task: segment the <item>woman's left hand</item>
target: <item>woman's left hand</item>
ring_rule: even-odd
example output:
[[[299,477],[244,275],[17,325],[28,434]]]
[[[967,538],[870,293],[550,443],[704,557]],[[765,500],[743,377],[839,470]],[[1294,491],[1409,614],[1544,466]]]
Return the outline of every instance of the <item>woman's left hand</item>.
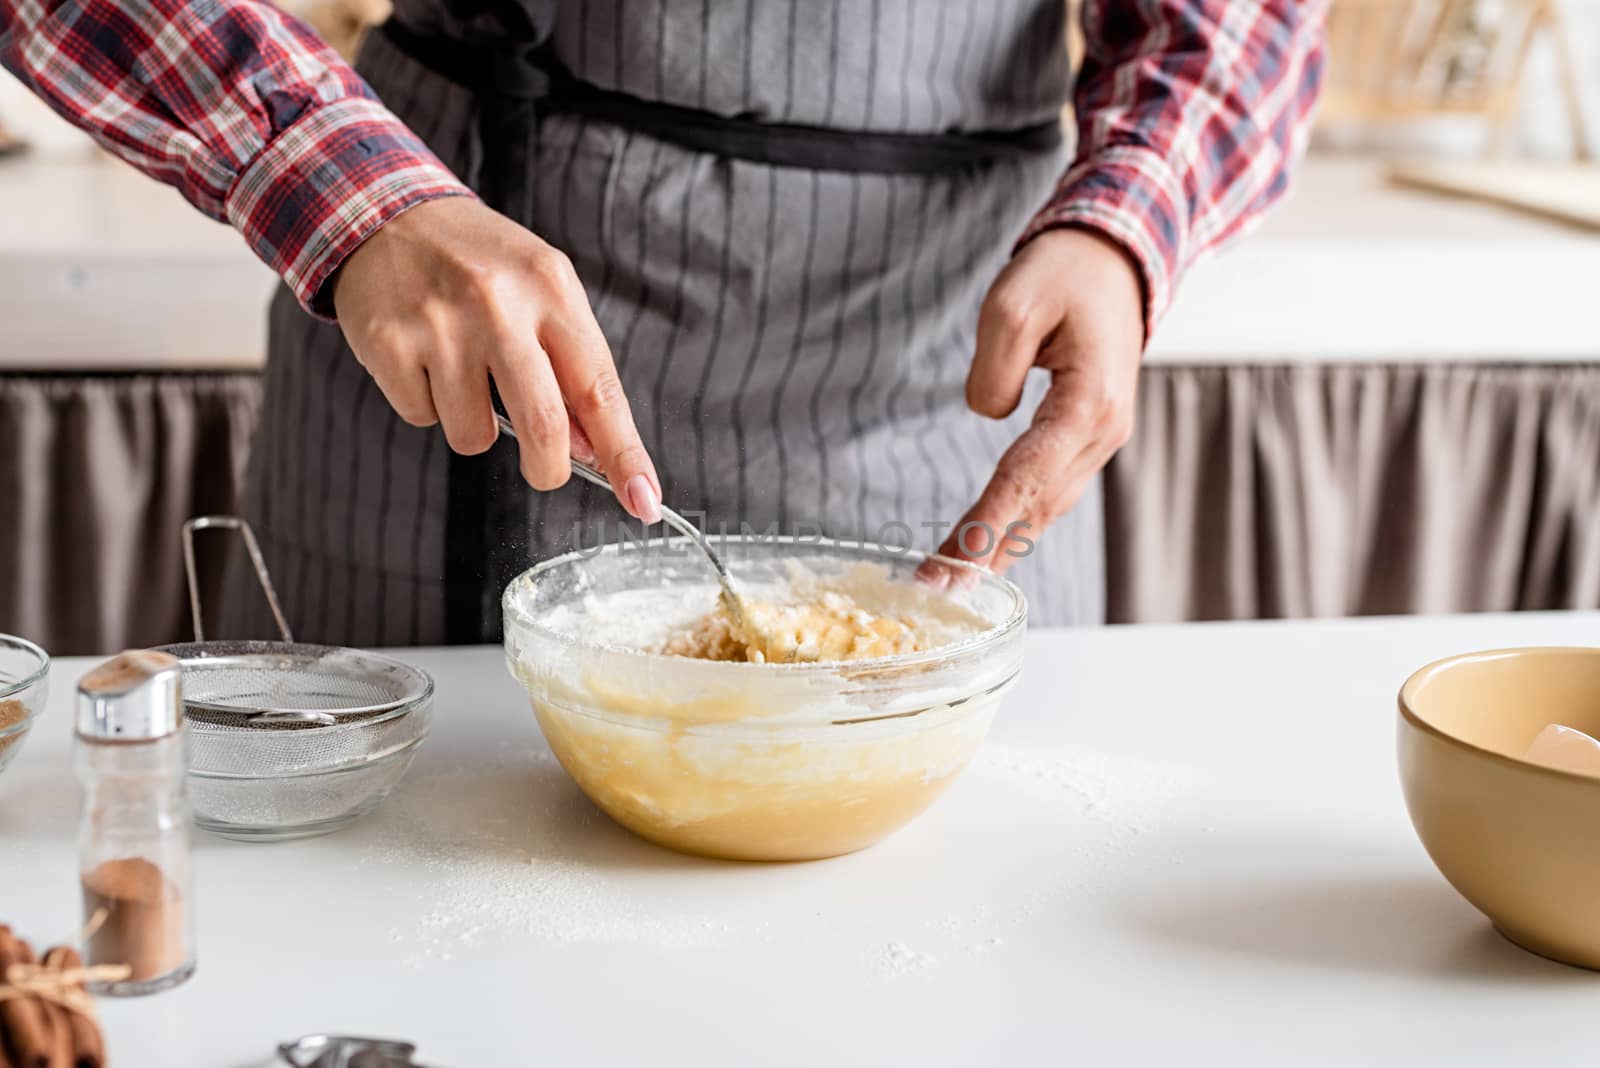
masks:
[[[1030,241],[997,277],[980,310],[975,357],[966,386],[967,405],[982,415],[1001,420],[1019,405],[1026,376],[1035,366],[1050,372],[1051,384],[1030,425],[1002,457],[988,486],[941,546],[942,554],[979,563],[1000,574],[1032,549],[1032,539],[1076,503],[1098,471],[1130,437],[1145,328],[1140,276],[1130,256],[1109,238],[1086,229],[1049,230]]]

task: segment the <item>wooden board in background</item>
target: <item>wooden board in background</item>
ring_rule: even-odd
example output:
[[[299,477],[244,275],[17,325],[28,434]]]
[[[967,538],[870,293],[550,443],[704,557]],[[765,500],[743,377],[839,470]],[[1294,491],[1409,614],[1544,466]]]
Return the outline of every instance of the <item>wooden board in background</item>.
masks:
[[[1386,177],[1395,184],[1481,200],[1588,229],[1600,230],[1600,165],[1497,161],[1400,162],[1389,166]]]

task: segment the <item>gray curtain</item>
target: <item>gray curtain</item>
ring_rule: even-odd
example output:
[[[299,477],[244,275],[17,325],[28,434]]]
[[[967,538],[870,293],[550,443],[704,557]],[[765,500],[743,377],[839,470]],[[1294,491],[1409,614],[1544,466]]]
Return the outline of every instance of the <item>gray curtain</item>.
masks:
[[[1600,607],[1600,365],[1298,365],[1153,366],[1144,373],[1135,436],[1105,477],[1109,615],[1113,621],[1163,621],[1456,611]],[[0,375],[0,629],[38,640],[58,656],[181,640],[189,631],[178,532],[185,517],[234,509],[259,402],[260,380],[255,374],[168,374],[160,375]],[[213,610],[224,542],[202,542],[201,568]]]
[[[1143,377],[1135,437],[1114,462],[1106,480],[1110,618],[1119,622],[1585,607],[1600,607],[1600,367],[1589,365],[1342,365],[1152,366]]]
[[[0,379],[0,630],[29,637],[56,655],[103,653],[126,647],[159,644],[188,636],[189,627],[179,532],[182,522],[191,515],[233,508],[259,403],[259,377],[254,374],[194,374],[61,376],[12,374]],[[201,562],[212,590],[220,579],[218,545],[203,546]]]

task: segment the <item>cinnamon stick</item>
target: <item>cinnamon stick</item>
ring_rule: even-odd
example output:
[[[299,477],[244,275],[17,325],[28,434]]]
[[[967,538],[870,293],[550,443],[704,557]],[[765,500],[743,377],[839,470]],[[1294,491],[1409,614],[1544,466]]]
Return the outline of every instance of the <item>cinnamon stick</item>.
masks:
[[[52,1034],[39,1004],[33,998],[12,998],[0,1002],[0,1030],[4,1035],[15,1068],[50,1068]],[[33,962],[33,953],[28,944],[13,936],[8,927],[0,930],[0,980],[6,975],[13,964]]]
[[[67,1018],[70,1014],[60,1006],[47,1001],[40,1000],[39,1004],[50,1031],[49,1068],[73,1068],[72,1038]]]
[[[68,1011],[65,1016],[71,1033],[72,1061],[73,1068],[103,1068],[104,1058],[103,1040],[98,1024],[80,1013]],[[43,962],[45,966],[60,971],[82,967],[83,961],[78,952],[70,946],[57,946],[46,952]]]
[[[7,1049],[6,1025],[0,1019],[0,1068],[15,1068],[15,1064],[9,1056]],[[0,924],[0,941],[10,940],[11,934],[9,926]],[[0,985],[4,985],[5,981],[4,970],[6,966],[4,962],[0,962]]]

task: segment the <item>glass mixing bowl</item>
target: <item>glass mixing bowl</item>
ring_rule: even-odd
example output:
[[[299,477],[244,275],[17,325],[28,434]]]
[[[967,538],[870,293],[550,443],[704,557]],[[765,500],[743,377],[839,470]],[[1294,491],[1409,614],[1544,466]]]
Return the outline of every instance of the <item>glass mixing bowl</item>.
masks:
[[[17,756],[36,716],[43,710],[47,695],[50,660],[42,648],[22,638],[0,634],[0,772]]]
[[[506,654],[512,674],[526,686],[539,725],[558,760],[586,794],[613,819],[648,840],[681,852],[729,859],[798,860],[841,855],[869,846],[919,815],[959,774],[979,745],[1021,664],[1026,602],[1015,585],[973,565],[946,560],[954,579],[940,596],[977,617],[981,629],[937,649],[876,659],[826,663],[765,664],[705,661],[652,653],[602,640],[582,619],[603,597],[630,591],[662,591],[675,610],[712,611],[718,594],[706,563],[683,542],[657,539],[571,553],[532,568],[510,583],[503,597]],[[796,566],[812,575],[843,580],[867,565],[889,588],[912,583],[924,555],[880,546],[752,535],[711,538],[738,582],[753,593],[790,575]]]

